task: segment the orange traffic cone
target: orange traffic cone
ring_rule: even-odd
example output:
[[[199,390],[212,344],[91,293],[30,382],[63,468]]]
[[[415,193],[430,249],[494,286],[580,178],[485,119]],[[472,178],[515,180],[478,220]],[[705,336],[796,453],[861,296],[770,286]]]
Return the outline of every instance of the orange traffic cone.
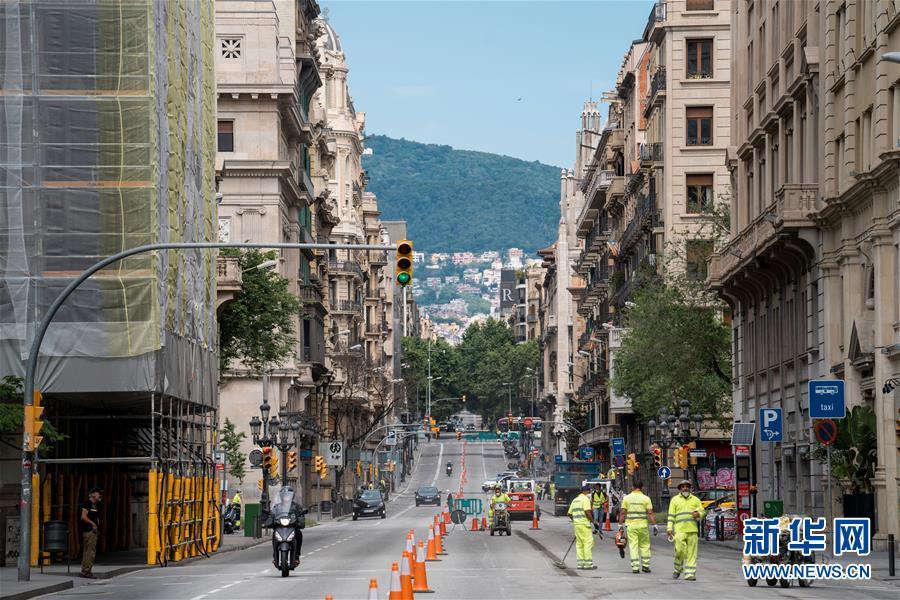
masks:
[[[324,600],[333,600],[333,596],[329,595],[326,595]]]
[[[533,514],[532,524],[530,528],[532,530],[540,530],[537,514],[536,510]]]
[[[435,525],[434,529],[435,545],[436,555],[446,555],[447,553],[444,549],[442,541],[443,536],[441,534],[439,526]]]
[[[417,547],[416,564],[416,570],[414,574],[414,581],[413,592],[418,593],[433,593],[433,590],[428,589],[425,563],[426,559],[423,542],[419,541]]]
[[[450,512],[446,510],[443,514],[443,521],[446,525],[450,523]]]
[[[482,517],[481,526],[483,530],[487,530],[488,529],[488,525],[486,517]]]
[[[412,579],[410,564],[412,557],[409,553],[404,552],[403,560],[401,565],[400,578],[401,600],[413,600]]]
[[[367,600],[379,600],[378,591],[378,584],[376,578],[372,578],[370,581],[369,590]]]
[[[428,535],[426,547],[426,555],[425,560],[430,562],[439,560],[436,555],[435,536],[434,538],[433,529],[429,528],[428,531]]]
[[[402,600],[402,589],[398,567],[398,563],[393,561],[392,566],[390,583],[389,600]]]
[[[446,536],[447,534],[446,523],[442,519],[439,523],[439,527],[441,536]]]
[[[414,529],[410,529],[412,530],[409,530],[408,537],[410,542],[410,546],[409,551],[412,553],[414,553],[416,545],[416,542]]]
[[[407,564],[408,572],[411,578],[413,576],[414,570],[414,562],[415,558],[414,553],[408,551],[404,551],[403,556],[404,560]],[[402,575],[402,564],[401,566],[401,577]],[[401,581],[402,584],[402,578]]]
[[[605,531],[611,531],[610,514],[608,510],[606,510],[605,527],[604,526]]]
[[[473,516],[473,520],[471,530],[476,532],[479,531],[478,522],[478,518]]]

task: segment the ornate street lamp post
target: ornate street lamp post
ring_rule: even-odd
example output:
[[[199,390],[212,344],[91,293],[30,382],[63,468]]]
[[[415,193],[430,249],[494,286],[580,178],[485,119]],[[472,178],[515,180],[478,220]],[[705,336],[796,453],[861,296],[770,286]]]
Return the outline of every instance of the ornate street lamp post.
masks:
[[[660,411],[656,420],[652,419],[647,422],[647,426],[651,444],[656,444],[662,451],[662,464],[666,465],[668,454],[668,449],[674,446],[683,446],[699,440],[703,423],[703,416],[698,413],[690,414],[690,402],[685,399],[679,403],[680,411],[678,415],[671,414],[664,406]],[[663,495],[668,497],[668,487],[663,487]]]

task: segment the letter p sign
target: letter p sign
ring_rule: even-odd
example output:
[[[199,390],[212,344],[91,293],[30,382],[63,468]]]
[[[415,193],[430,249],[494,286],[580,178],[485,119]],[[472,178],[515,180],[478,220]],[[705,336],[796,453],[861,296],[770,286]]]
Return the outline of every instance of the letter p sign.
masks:
[[[782,442],[783,438],[782,413],[782,408],[761,408],[759,411],[759,433],[761,442]]]

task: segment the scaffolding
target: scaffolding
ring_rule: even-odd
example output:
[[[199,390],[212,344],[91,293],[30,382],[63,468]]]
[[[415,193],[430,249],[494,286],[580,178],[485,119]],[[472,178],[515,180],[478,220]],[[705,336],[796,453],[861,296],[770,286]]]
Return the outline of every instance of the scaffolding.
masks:
[[[216,239],[215,152],[214,4],[212,0],[11,0],[0,5],[0,375],[22,375],[35,327],[61,290],[88,267],[109,255],[147,243],[208,242]],[[47,418],[67,437],[35,458],[30,564],[38,564],[40,522],[59,519],[69,523],[70,553],[80,548],[78,507],[94,484],[106,488],[99,551],[146,548],[149,564],[162,564],[213,551],[218,547],[217,486],[212,458],[218,405],[215,253],[196,249],[134,255],[98,273],[77,289],[51,324],[38,357],[37,387],[43,394]]]

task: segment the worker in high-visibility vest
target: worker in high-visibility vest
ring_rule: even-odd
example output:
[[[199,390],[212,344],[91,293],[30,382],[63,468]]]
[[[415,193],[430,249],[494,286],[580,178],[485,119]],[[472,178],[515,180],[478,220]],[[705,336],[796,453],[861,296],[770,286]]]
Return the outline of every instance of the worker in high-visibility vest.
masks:
[[[591,507],[591,485],[582,485],[581,493],[574,498],[568,509],[568,515],[573,524],[577,558],[577,569],[592,570],[597,568],[593,563],[592,550],[594,545],[593,532],[593,517]]]
[[[629,548],[632,573],[650,573],[650,549],[649,524],[653,525],[653,535],[659,534],[651,499],[643,494],[641,480],[635,479],[633,483],[633,491],[623,498],[619,512],[619,528],[620,532],[627,524],[627,541]]]
[[[670,540],[674,540],[675,548],[673,579],[677,579],[683,571],[685,581],[696,581],[696,569],[700,523],[705,514],[701,501],[691,493],[692,483],[687,480],[681,480],[678,485],[679,495],[673,498],[669,504],[667,527],[667,534]]]
[[[594,530],[598,531],[602,524],[603,518],[604,506],[607,498],[603,492],[603,486],[601,483],[597,483],[591,493],[591,506],[593,513],[593,521]]]

